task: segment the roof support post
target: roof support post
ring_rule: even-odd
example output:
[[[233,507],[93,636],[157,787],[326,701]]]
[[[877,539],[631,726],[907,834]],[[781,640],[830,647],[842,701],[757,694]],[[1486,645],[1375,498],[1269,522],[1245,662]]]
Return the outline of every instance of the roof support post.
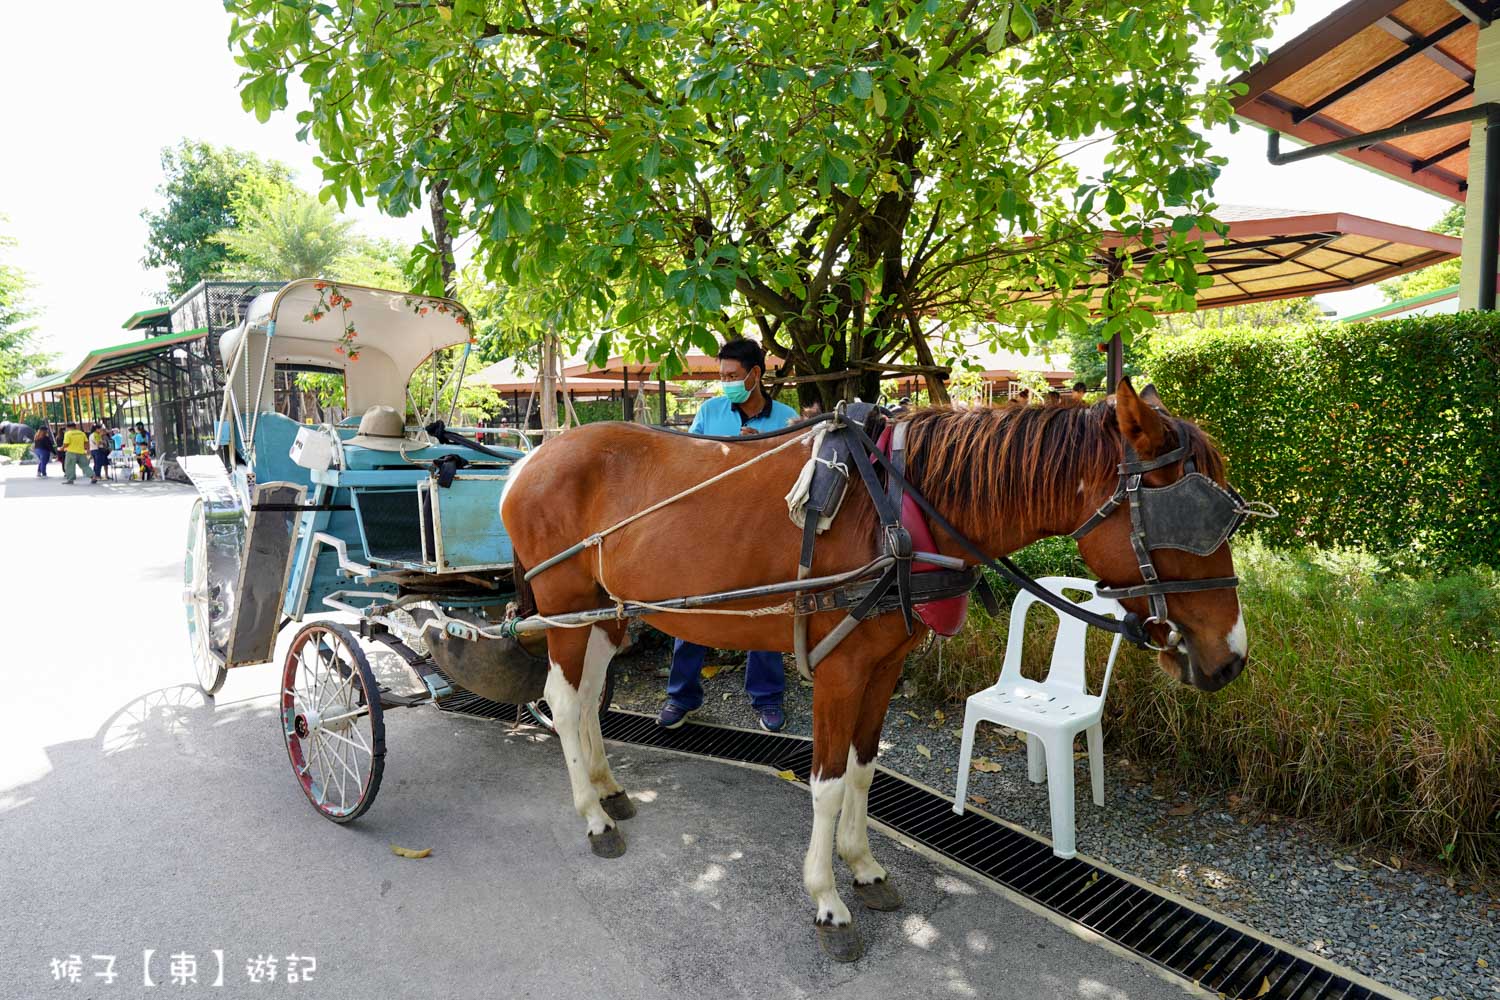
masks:
[[[1500,213],[1500,110],[1493,105],[1500,102],[1500,25],[1492,25],[1478,32],[1475,54],[1475,103],[1487,105],[1488,114],[1474,123],[1469,155],[1469,185],[1467,201],[1470,208],[1465,220],[1459,303],[1461,309],[1494,309],[1496,301],[1494,289],[1500,228],[1495,224]]]
[[[1477,309],[1494,312],[1496,305],[1497,242],[1500,242],[1500,115],[1492,111],[1485,123],[1483,186],[1481,197],[1482,217],[1479,254],[1479,277]]]

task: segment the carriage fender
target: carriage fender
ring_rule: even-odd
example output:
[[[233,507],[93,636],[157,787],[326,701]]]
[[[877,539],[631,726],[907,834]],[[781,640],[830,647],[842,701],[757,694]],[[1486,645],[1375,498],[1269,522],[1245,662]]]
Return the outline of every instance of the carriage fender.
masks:
[[[205,515],[212,520],[237,517],[243,520],[244,514],[242,499],[221,459],[216,455],[184,456],[178,459],[178,464],[204,501]]]

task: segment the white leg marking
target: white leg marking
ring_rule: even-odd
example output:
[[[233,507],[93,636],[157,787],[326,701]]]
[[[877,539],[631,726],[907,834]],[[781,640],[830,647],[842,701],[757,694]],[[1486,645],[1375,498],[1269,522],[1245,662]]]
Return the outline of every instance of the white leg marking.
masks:
[[[1226,645],[1233,654],[1242,658],[1247,654],[1247,639],[1242,610],[1233,627],[1226,638]]]
[[[609,662],[618,650],[603,629],[596,627],[590,629],[579,696],[582,714],[580,733],[581,752],[588,769],[588,776],[599,798],[611,796],[623,790],[613,776],[608,763],[601,730],[599,700],[601,696]]]
[[[593,785],[589,779],[588,762],[584,759],[580,739],[582,708],[581,694],[568,683],[560,666],[552,661],[544,689],[545,697],[551,710],[568,771],[575,810],[586,821],[588,832],[595,835],[615,826],[603,810]]]
[[[836,891],[832,862],[836,819],[844,797],[845,777],[825,779],[814,776],[811,781],[814,816],[810,844],[804,863],[804,887],[815,903],[817,923],[844,926],[851,922],[850,912]]]
[[[851,745],[846,769],[844,799],[837,826],[837,850],[852,872],[856,883],[866,885],[886,878],[887,872],[873,857],[869,846],[867,813],[869,790],[873,779],[874,759],[864,764],[859,763],[855,748]]]

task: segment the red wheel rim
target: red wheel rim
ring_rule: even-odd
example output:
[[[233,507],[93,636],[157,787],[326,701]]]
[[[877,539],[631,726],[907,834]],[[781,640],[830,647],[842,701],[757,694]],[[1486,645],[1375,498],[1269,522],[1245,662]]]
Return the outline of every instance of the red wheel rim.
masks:
[[[375,796],[383,769],[384,743],[383,721],[377,699],[370,699],[375,684],[364,655],[347,629],[329,622],[305,626],[294,639],[285,663],[280,701],[282,728],[293,771],[309,802],[324,816],[336,822],[348,822],[365,811]]]

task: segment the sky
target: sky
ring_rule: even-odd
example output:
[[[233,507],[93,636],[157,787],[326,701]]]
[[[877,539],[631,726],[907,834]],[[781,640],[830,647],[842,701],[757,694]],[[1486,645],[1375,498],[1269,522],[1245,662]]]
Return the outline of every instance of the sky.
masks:
[[[19,241],[6,260],[26,270],[35,285],[30,296],[45,348],[72,359],[88,349],[128,340],[120,325],[131,313],[155,304],[154,294],[165,289],[165,277],[140,265],[147,231],[141,210],[159,208],[160,150],[186,137],[244,149],[291,165],[303,187],[315,190],[320,179],[311,162],[315,149],[296,140],[293,112],[281,113],[263,125],[240,107],[236,67],[226,44],[229,17],[215,0],[74,0],[65,18],[49,3],[6,3],[0,45],[0,192],[0,230]],[[1354,213],[1426,229],[1449,207],[1444,200],[1330,156],[1274,168],[1265,161],[1265,133],[1245,125],[1234,135],[1226,127],[1209,132],[1215,151],[1230,159],[1215,189],[1218,203]],[[394,219],[351,205],[351,214],[366,234],[413,242],[421,231],[422,215]],[[1270,47],[1288,40],[1331,11],[1340,0],[1306,0],[1279,22]],[[1380,304],[1384,297],[1372,287],[1319,298],[1324,307],[1345,315]]]

